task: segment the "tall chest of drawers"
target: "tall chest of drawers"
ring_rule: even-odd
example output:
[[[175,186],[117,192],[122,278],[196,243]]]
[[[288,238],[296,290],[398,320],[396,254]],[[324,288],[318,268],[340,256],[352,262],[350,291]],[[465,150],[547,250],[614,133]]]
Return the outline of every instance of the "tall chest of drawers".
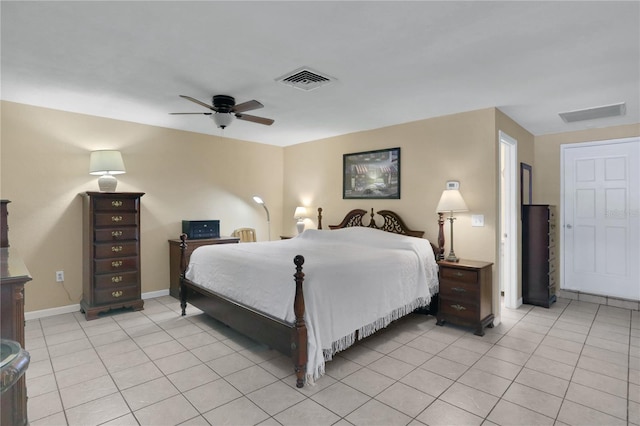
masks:
[[[143,302],[141,297],[140,252],[140,199],[144,193],[121,193],[87,192],[82,194],[83,200],[83,297],[81,303],[81,309],[87,320],[96,319],[100,313],[119,308],[143,309]]]
[[[542,306],[547,308],[556,301],[557,264],[556,247],[556,210],[554,205],[523,205],[522,216],[522,291],[523,303]]]

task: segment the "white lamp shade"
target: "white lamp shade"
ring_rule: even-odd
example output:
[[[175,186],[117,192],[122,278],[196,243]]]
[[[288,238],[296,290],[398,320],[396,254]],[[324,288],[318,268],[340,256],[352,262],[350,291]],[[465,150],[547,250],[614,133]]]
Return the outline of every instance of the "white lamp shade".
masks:
[[[90,160],[89,173],[92,175],[108,175],[123,174],[126,172],[122,156],[120,151],[110,150],[91,151]]]
[[[231,123],[233,119],[233,115],[229,113],[215,113],[211,115],[211,116],[217,127],[224,129],[226,127],[231,124]]]
[[[436,213],[445,212],[459,212],[468,211],[468,208],[465,202],[460,193],[458,189],[453,189],[449,190],[444,190],[441,197],[437,207]]]
[[[297,206],[294,213],[294,218],[296,218],[297,219],[306,217],[307,213],[307,211],[305,207]]]

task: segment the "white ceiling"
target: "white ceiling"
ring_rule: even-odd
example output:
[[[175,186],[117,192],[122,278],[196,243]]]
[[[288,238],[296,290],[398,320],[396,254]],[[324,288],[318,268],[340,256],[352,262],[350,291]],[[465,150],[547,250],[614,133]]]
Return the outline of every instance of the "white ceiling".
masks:
[[[166,1],[162,2],[1,2],[1,99],[57,109],[282,146],[463,111],[497,107],[535,135],[640,122],[640,1],[537,2],[325,1],[273,2]],[[204,115],[169,115],[168,112],[206,112],[204,108],[178,97],[182,93],[209,103],[213,94],[229,94],[239,103],[256,98],[265,106],[248,114],[272,118],[275,122],[271,127],[236,120],[223,133]],[[303,91],[276,83],[275,78],[304,66],[334,77],[336,82],[313,91]],[[566,124],[558,117],[559,112],[612,104],[626,101],[626,116]]]

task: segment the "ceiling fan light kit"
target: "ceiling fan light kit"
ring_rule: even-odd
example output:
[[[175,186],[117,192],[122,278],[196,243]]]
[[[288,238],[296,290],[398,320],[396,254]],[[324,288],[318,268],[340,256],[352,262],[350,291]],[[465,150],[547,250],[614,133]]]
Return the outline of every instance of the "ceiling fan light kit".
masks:
[[[214,112],[194,113],[170,113],[175,115],[186,114],[197,114],[208,115],[215,123],[217,127],[223,129],[230,125],[234,117],[240,120],[252,122],[265,125],[270,125],[274,123],[274,120],[266,118],[245,114],[243,112],[261,108],[264,105],[255,100],[249,101],[236,105],[234,97],[227,95],[217,95],[213,96],[211,105],[186,95],[178,95],[181,97],[209,109]]]
[[[216,112],[218,113],[211,114],[210,117],[215,123],[217,127],[223,129],[227,127],[232,122],[233,118],[233,117],[230,113],[226,113]]]

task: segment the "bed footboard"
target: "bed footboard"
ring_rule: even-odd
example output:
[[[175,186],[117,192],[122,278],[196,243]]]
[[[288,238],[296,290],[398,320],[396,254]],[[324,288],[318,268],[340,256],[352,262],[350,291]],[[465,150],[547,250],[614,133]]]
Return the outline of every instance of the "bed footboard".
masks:
[[[248,337],[264,344],[292,358],[296,375],[296,385],[299,389],[304,386],[307,371],[308,353],[307,327],[304,319],[305,307],[303,290],[304,276],[302,269],[304,262],[304,256],[298,255],[294,257],[295,270],[294,277],[296,286],[294,303],[295,323],[289,323],[241,304],[215,292],[196,285],[185,277],[187,266],[186,256],[187,240],[187,235],[183,233],[180,237],[181,259],[180,296],[181,315],[186,315],[187,301],[207,314]]]

